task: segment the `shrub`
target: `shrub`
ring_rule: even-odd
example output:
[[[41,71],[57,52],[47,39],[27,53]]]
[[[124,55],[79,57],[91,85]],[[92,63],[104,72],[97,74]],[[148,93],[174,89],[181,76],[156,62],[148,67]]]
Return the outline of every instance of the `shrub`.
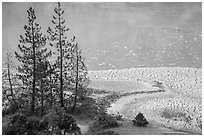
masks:
[[[102,128],[108,128],[117,127],[118,125],[118,124],[115,118],[110,115],[106,114],[103,114],[98,117],[98,122],[100,126],[101,124]]]
[[[187,115],[187,113],[178,111],[165,109],[162,113],[161,116],[167,119],[169,119],[177,121],[183,121],[187,123],[191,123],[193,119],[190,115]]]
[[[73,117],[66,113],[62,113],[62,115],[61,115],[59,120],[58,121],[58,125],[59,129],[63,130],[65,136],[66,133],[67,134],[81,134],[80,129],[76,123],[76,121]]]
[[[118,124],[115,118],[112,116],[105,113],[102,113],[97,116],[97,120],[91,125],[89,129],[90,129],[89,132],[90,132],[89,134],[107,135],[116,134],[112,131],[104,131],[105,129],[110,128],[117,127],[118,125]]]
[[[95,132],[96,131],[101,131],[99,130],[108,128],[117,127],[118,125],[118,124],[115,118],[112,116],[105,113],[103,113],[99,115],[97,119],[93,124],[93,126],[92,124],[93,130],[91,131]]]
[[[35,116],[31,116],[29,117],[26,115],[22,113],[15,113],[11,118],[11,120],[8,126],[9,127],[4,128],[3,130],[3,134],[12,135],[22,135],[29,134],[27,135],[46,134],[81,134],[80,129],[76,123],[76,121],[72,116],[65,112],[65,110],[61,109],[53,109],[46,115],[41,119]]]
[[[2,135],[20,135],[24,133],[20,132],[23,130],[19,130],[19,128],[12,126],[13,127],[9,126],[8,126],[3,128],[2,129]]]
[[[149,123],[143,115],[143,113],[138,113],[135,118],[135,119],[132,120],[133,124],[133,125],[138,126],[143,126],[144,127],[148,125],[146,124],[150,124]]]
[[[19,124],[17,125],[22,124],[22,125],[26,124],[26,115],[22,113],[18,112],[14,114],[13,114],[10,119],[11,119],[10,123],[14,125],[15,124]]]
[[[8,126],[9,127],[4,128],[3,134],[10,135],[24,135],[26,134],[33,135],[37,134],[42,131],[46,131],[47,127],[47,123],[43,121],[42,121],[37,117],[34,116],[28,117],[24,114],[18,112],[14,114],[11,118],[11,120]]]
[[[49,127],[57,127],[57,123],[58,123],[59,116],[55,110],[53,109],[51,110],[47,113],[47,114],[43,116],[42,120],[47,122],[48,123]]]
[[[49,131],[54,134],[81,134],[80,129],[76,123],[76,120],[69,114],[63,109],[54,109],[52,110],[48,113],[48,114],[43,117],[43,119],[45,122],[46,120],[49,125]]]
[[[48,126],[48,123],[46,121],[40,120],[38,117],[34,116],[32,116],[30,117],[27,118],[26,128],[25,126],[27,134],[32,135],[38,134],[38,133],[42,131],[46,131]]]
[[[9,106],[8,106],[4,108],[3,108],[2,112],[2,116],[13,114],[19,110],[19,107],[17,103],[10,103]]]
[[[16,113],[11,116],[11,120],[7,127],[3,129],[3,134],[10,135],[17,135],[24,134],[26,131],[25,127],[26,121],[26,116],[21,113]]]

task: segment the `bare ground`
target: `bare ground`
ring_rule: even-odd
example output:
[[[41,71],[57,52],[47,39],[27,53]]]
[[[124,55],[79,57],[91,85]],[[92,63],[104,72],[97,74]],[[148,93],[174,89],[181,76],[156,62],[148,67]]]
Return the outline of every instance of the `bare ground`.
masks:
[[[119,70],[101,71],[94,71],[89,73],[92,81],[89,87],[94,89],[90,97],[94,99],[101,104],[108,113],[112,114],[116,114],[119,112],[123,116],[125,120],[119,122],[120,126],[116,128],[105,129],[114,131],[119,134],[124,135],[157,135],[168,134],[172,135],[198,134],[202,134],[202,94],[202,84],[201,69],[185,68],[148,68],[144,68],[142,69]],[[146,127],[137,127],[132,125],[132,120],[138,112],[143,112],[144,115],[148,120],[150,124]],[[94,122],[87,117],[87,119],[77,119],[77,123],[81,129],[81,133],[85,135],[89,133],[89,127]],[[190,121],[186,121],[185,117],[175,117],[174,115],[181,112],[191,117]],[[3,120],[2,126],[6,126],[8,122],[5,117]],[[167,113],[169,118],[161,116],[164,112]],[[161,82],[163,83],[155,86],[155,81]]]
[[[109,108],[107,108],[107,112],[113,114],[117,114],[118,112],[124,116],[127,120],[122,122],[122,126],[112,129],[116,132],[120,134],[138,134],[136,135],[145,134],[202,134],[202,104],[201,100],[202,96],[201,94],[202,88],[201,69],[185,68],[151,68],[145,68],[143,69],[118,70],[103,71],[91,72],[92,82],[90,86],[96,89],[100,89],[114,91],[122,95],[118,98],[112,102]],[[144,128],[139,128],[132,125],[131,121],[135,116],[139,112],[143,112],[145,116],[150,122],[149,126]],[[154,81],[162,82],[162,84],[156,86]],[[160,92],[152,92],[155,91],[159,91],[160,88]]]

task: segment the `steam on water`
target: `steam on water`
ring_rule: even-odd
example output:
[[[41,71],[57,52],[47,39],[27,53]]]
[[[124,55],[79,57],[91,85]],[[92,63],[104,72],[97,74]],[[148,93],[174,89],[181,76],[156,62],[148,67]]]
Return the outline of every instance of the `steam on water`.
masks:
[[[70,36],[76,35],[78,43],[83,52],[88,70],[119,69],[138,67],[201,67],[202,57],[202,3],[64,3],[63,7],[64,7],[66,15],[68,21],[66,25],[70,27]],[[38,18],[42,26],[42,31],[47,25],[47,21],[45,19],[50,17],[49,12],[52,12],[52,7],[55,3],[24,3],[15,5],[14,3],[10,6],[3,6],[7,8],[3,10],[3,31],[7,33],[10,38],[8,39],[6,35],[3,35],[3,51],[9,51],[14,50],[17,46],[13,43],[18,43],[18,36],[20,33],[15,29],[22,27],[23,22],[19,19],[14,22],[11,21],[13,17],[18,17],[16,14],[24,13],[25,6],[27,5],[36,7],[38,11]],[[11,12],[12,6],[23,7],[14,12]],[[13,31],[9,31],[11,27]],[[13,44],[11,44],[11,38],[12,40]]]

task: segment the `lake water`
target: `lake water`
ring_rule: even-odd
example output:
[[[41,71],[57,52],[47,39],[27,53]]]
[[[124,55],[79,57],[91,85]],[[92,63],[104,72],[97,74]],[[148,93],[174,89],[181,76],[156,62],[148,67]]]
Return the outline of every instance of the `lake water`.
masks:
[[[88,70],[115,69],[119,69],[137,67],[202,67],[202,3],[62,3],[62,6],[65,11],[64,17],[66,20],[66,24],[70,29],[68,36],[76,36],[79,47],[83,50],[83,53]],[[26,11],[28,6],[32,6],[36,9],[37,21],[42,27],[42,32],[46,34],[46,30],[48,26],[52,27],[51,20],[53,13],[53,9],[57,3],[3,3],[3,54],[17,50],[17,46],[19,42],[19,35],[24,33],[23,27],[27,22]],[[11,9],[15,7],[20,7],[15,12]],[[17,15],[23,15],[20,17]]]

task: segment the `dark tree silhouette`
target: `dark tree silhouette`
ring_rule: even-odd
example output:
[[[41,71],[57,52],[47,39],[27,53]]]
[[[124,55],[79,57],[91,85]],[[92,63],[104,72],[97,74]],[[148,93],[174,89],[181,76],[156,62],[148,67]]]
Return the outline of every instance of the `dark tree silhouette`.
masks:
[[[71,80],[74,85],[75,83],[75,92],[74,101],[72,109],[72,111],[75,111],[76,105],[77,103],[78,91],[79,87],[80,89],[84,88],[88,85],[90,81],[88,77],[87,76],[87,72],[88,74],[86,67],[84,63],[84,58],[82,58],[82,50],[79,50],[78,45],[77,43],[72,46],[71,54],[72,52],[71,63],[71,78],[72,78]]]
[[[50,40],[53,42],[49,44],[52,46],[56,45],[54,46],[57,48],[57,52],[54,52],[54,53],[57,57],[56,63],[55,64],[58,69],[59,67],[59,71],[60,89],[60,101],[61,107],[64,107],[63,87],[64,83],[64,78],[68,75],[66,70],[68,69],[69,65],[69,56],[70,58],[69,51],[70,47],[72,44],[73,41],[74,43],[75,37],[72,40],[71,38],[71,42],[68,41],[66,35],[65,37],[65,33],[70,29],[65,27],[65,21],[63,18],[64,10],[62,10],[61,5],[62,4],[58,3],[57,7],[54,8],[55,16],[53,16],[53,18],[52,23],[55,25],[54,32],[49,26],[47,31],[49,35],[49,40]]]
[[[45,92],[49,91],[50,88],[51,90],[51,85],[49,79],[50,75],[52,74],[53,70],[54,69],[50,68],[50,63],[47,59],[47,57],[51,55],[51,54],[49,51],[48,53],[44,55],[40,54],[39,55],[39,62],[37,62],[36,71],[37,69],[36,75],[37,75],[36,79],[38,80],[37,84],[39,88],[37,89],[40,91],[41,103],[41,114],[43,117],[44,111],[44,101],[45,97],[44,97],[46,93]]]
[[[41,31],[40,33],[41,28],[37,22],[36,24],[36,19],[35,10],[31,7],[27,10],[28,16],[28,25],[25,25],[24,28],[25,32],[25,36],[20,35],[20,41],[19,39],[20,44],[18,46],[19,51],[20,49],[21,54],[15,52],[16,57],[21,64],[18,69],[19,75],[19,77],[22,81],[24,85],[25,86],[26,86],[28,90],[32,89],[31,100],[31,113],[34,114],[35,110],[35,105],[36,87],[37,73],[37,68],[38,64],[42,58],[42,56],[45,56],[45,58],[51,55],[49,54],[51,53],[46,53],[47,51],[46,47],[45,49],[44,47],[46,43],[46,37],[42,35]],[[32,84],[32,88],[31,86]]]
[[[17,90],[12,87],[17,86],[18,86],[19,82],[18,84],[16,77],[14,70],[15,72],[15,67],[13,63],[11,53],[7,53],[7,57],[4,63],[3,63],[2,80],[3,98],[3,102],[7,102],[7,101],[11,103],[12,104],[16,103],[15,102],[15,93],[16,95],[15,91]]]

